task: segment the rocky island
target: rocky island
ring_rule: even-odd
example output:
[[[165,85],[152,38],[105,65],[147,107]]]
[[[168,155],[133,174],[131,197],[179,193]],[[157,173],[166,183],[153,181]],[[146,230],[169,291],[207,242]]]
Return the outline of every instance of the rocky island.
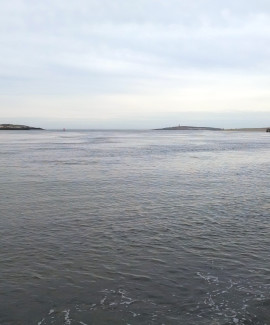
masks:
[[[178,125],[180,126],[168,127],[157,129],[154,130],[202,130],[217,131],[221,131],[225,130],[220,128],[206,127],[202,127],[186,126],[182,126]]]
[[[252,132],[270,132],[270,128],[269,127],[257,128],[242,128],[228,129],[209,127],[201,127],[187,126],[183,126],[177,125],[179,126],[161,128],[155,129],[153,130],[199,130],[218,131],[233,131]]]
[[[0,130],[43,130],[42,128],[32,127],[24,125],[7,124],[0,124]]]

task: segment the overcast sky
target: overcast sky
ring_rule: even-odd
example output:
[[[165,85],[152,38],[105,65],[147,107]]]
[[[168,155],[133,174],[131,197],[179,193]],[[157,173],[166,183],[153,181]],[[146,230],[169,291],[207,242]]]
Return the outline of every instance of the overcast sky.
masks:
[[[227,127],[257,127],[270,125],[270,0],[138,0],[134,1],[120,0],[10,0],[1,2],[0,19],[0,123],[13,122],[47,127],[118,128],[152,128],[178,124]]]

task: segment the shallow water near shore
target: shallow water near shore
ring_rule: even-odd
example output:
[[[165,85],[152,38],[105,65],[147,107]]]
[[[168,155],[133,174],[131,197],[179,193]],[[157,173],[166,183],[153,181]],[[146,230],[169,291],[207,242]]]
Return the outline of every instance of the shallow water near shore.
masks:
[[[11,131],[0,134],[0,325],[37,325],[62,324],[102,325],[175,324],[191,325],[270,324],[270,136],[266,133],[189,131]]]

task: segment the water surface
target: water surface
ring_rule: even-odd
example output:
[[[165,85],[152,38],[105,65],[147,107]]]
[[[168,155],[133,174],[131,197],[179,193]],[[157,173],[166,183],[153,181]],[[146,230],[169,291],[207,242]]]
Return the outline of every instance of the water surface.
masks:
[[[179,324],[188,325],[270,324],[270,186],[270,138],[268,133],[181,131],[10,131],[0,133],[0,284],[0,325],[94,324],[98,325]]]

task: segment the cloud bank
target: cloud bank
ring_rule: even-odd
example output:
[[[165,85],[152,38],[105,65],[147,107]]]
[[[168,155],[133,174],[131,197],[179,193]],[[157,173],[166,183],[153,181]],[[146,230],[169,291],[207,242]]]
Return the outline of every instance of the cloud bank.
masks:
[[[204,116],[203,121],[222,126],[223,120],[227,127],[233,124],[233,118],[242,114],[243,119],[239,119],[243,126],[256,126],[266,121],[269,112],[270,98],[269,88],[270,84],[270,1],[239,1],[191,0],[187,1],[163,0],[139,0],[133,3],[120,0],[110,1],[106,0],[52,1],[12,0],[2,4],[0,15],[0,111],[3,119],[43,119],[49,125],[51,121],[69,120],[75,122],[81,120],[90,127],[124,127],[127,123],[131,127],[153,127],[155,122],[164,120],[171,124],[201,121],[199,116]],[[257,113],[259,120],[248,118]],[[231,120],[223,116],[231,116]]]

